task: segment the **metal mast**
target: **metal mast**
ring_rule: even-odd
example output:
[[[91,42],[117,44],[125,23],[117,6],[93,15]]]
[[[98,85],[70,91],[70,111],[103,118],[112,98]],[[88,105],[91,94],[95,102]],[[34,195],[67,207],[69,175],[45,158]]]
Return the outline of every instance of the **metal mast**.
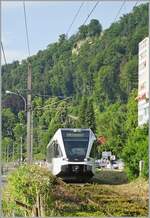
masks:
[[[32,94],[31,96],[32,88],[31,84],[32,80],[31,67],[30,61],[28,64],[28,77],[27,86],[28,90],[27,97],[27,160],[28,164],[31,164],[32,162],[32,147],[31,143],[32,141],[31,136],[32,138],[31,134],[32,130]]]

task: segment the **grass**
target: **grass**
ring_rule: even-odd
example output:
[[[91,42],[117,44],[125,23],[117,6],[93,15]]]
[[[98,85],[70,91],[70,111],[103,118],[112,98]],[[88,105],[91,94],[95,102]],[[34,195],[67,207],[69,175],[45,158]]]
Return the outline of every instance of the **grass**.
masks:
[[[55,190],[55,209],[58,215],[65,216],[136,216],[134,217],[141,216],[148,216],[148,182],[143,179],[138,179],[130,183],[127,183],[127,179],[126,175],[122,172],[116,171],[111,172],[109,171],[102,171],[97,173],[91,184],[86,184],[81,186],[76,184],[68,184],[62,183],[62,185]]]
[[[50,201],[50,195],[52,202],[47,202],[47,208],[50,208],[46,211],[47,216],[83,216],[104,216],[108,217],[113,216],[122,216],[127,217],[131,216],[138,217],[143,216],[148,217],[148,181],[141,178],[139,178],[131,182],[128,182],[125,172],[105,170],[102,170],[97,172],[97,173],[91,181],[91,183],[78,184],[70,183],[66,183],[57,177],[50,191],[49,188],[45,190],[48,194],[48,198]],[[39,191],[43,186],[43,175],[40,167],[41,181]],[[15,175],[14,179],[16,189],[18,186],[18,179]],[[17,191],[17,198],[22,197],[19,189],[19,196]],[[24,187],[24,180],[20,180],[22,181],[22,187]],[[37,174],[32,173],[32,177]],[[21,173],[19,178],[23,178]],[[38,182],[40,177],[36,177]],[[53,181],[53,177],[49,181]],[[28,191],[28,187],[24,190]],[[10,198],[7,195],[6,198]],[[50,192],[46,191],[49,190]]]
[[[128,182],[128,180],[126,174],[122,171],[112,170],[114,171],[110,170],[100,170],[100,172],[99,170],[93,178],[92,181],[99,184],[104,184],[115,185],[124,184]]]

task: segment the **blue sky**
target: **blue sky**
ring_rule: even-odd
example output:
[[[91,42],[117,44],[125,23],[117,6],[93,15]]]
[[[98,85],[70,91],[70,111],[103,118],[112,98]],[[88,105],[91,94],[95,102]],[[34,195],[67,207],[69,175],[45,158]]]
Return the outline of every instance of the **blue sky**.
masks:
[[[42,50],[46,48],[48,44],[52,43],[57,41],[60,34],[66,33],[67,30],[82,1],[36,1],[26,1],[27,21],[28,25],[31,55],[36,54],[40,50]],[[26,58],[28,54],[26,41],[23,8],[23,2],[19,1],[15,1],[11,2],[7,1],[2,1],[2,40],[5,51],[7,62],[11,62],[14,60],[21,60]],[[98,5],[93,13],[87,22],[87,25],[91,18],[98,19],[101,23],[104,29],[108,28],[114,20],[118,11],[122,4],[122,1],[101,1]],[[70,31],[69,36],[77,32],[80,25],[82,25],[86,17],[94,6],[96,2],[88,1],[83,3],[84,4],[75,22]],[[121,11],[117,19],[124,14],[129,13],[132,9],[136,2],[137,1],[127,1]],[[141,2],[137,4],[138,6]],[[3,64],[3,57],[2,62]]]

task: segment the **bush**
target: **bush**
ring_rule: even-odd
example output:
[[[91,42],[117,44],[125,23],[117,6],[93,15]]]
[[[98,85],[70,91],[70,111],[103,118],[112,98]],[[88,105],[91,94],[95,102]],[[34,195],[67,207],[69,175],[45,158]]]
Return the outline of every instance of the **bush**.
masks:
[[[148,177],[148,127],[146,124],[145,126],[141,128],[137,128],[133,131],[131,133],[128,138],[128,140],[126,146],[124,147],[122,156],[125,161],[126,167],[126,171],[129,178],[130,179],[134,178],[139,176],[139,162],[140,160],[144,160],[144,168],[142,172],[142,176],[144,177]]]
[[[27,166],[22,166],[12,173],[8,178],[8,182],[3,192],[3,203],[2,201],[4,217],[5,216],[12,216],[13,214],[17,216],[41,216],[48,216],[52,215],[52,210],[54,202],[53,195],[53,188],[57,183],[57,179],[53,176],[51,174],[47,169],[39,167],[40,166],[32,165],[31,166],[25,165]]]

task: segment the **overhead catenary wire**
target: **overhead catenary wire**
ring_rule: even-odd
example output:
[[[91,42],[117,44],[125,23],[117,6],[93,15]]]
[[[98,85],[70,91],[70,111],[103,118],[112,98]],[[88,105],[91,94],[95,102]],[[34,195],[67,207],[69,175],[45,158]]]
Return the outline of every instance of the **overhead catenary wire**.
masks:
[[[140,1],[141,0],[139,0],[137,0],[134,6],[135,8]]]
[[[115,17],[114,22],[115,22],[120,13],[126,2],[126,0],[124,0],[121,5],[121,6],[118,11]]]
[[[4,48],[2,41],[1,42],[1,47],[3,55],[4,60],[6,67],[8,65],[7,62],[5,53]]]
[[[29,58],[30,56],[30,48],[29,37],[29,33],[28,29],[27,20],[26,10],[25,1],[23,1],[24,17],[25,24],[26,36],[27,44],[28,52]]]
[[[96,8],[97,6],[100,2],[101,1],[97,1],[96,3],[88,15],[83,23],[84,26],[85,24],[89,18]]]
[[[66,36],[68,36],[68,34],[70,31],[73,25],[79,14],[79,13],[85,2],[82,2],[78,10],[77,11],[77,12],[74,17],[66,33]]]
[[[121,5],[121,6],[118,11],[113,22],[115,22],[120,13],[124,6],[127,0],[124,0]],[[133,8],[137,6],[137,4],[142,0],[137,0],[134,6],[133,7]]]

